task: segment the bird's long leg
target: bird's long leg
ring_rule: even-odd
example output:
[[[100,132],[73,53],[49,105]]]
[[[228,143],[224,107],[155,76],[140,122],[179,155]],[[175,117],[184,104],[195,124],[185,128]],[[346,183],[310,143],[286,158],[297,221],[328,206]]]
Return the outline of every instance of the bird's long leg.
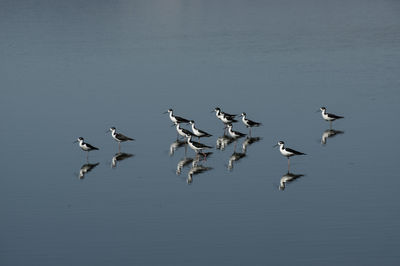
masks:
[[[236,152],[237,140],[235,140],[234,150],[234,154]]]
[[[207,158],[206,152],[205,154],[202,150],[203,157],[206,162]]]
[[[187,155],[187,142],[185,145],[185,158]]]
[[[249,136],[251,139],[251,127],[249,127]]]
[[[332,121],[328,121],[330,122],[330,130],[332,130]]]
[[[89,151],[87,151],[87,155],[86,158],[87,164],[89,162],[88,159]]]
[[[120,152],[121,148],[120,147],[120,143],[122,142],[118,142],[118,152]]]
[[[290,157],[288,157],[288,174],[290,171]]]

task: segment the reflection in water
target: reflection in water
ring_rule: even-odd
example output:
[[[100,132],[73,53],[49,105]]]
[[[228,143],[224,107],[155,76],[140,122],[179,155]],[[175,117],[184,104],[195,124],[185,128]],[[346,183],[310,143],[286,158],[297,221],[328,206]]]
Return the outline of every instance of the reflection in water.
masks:
[[[247,137],[243,143],[242,146],[242,152],[245,153],[246,153],[247,149],[247,147],[261,140],[263,138],[259,137]]]
[[[117,153],[113,156],[111,166],[113,168],[117,167],[117,162],[121,161],[134,156],[133,154],[120,152],[118,153]]]
[[[284,190],[286,187],[286,183],[289,183],[305,175],[300,174],[296,174],[288,172],[280,179],[279,191],[280,190]]]
[[[337,130],[333,129],[328,129],[324,131],[321,138],[321,144],[325,145],[327,143],[327,139],[330,138],[335,137],[337,135],[344,134],[344,131]]]
[[[193,161],[192,166],[188,173],[187,182],[188,184],[192,184],[193,180],[193,176],[196,175],[200,174],[207,171],[212,170],[212,167],[208,167],[201,165],[198,164],[198,159],[196,158],[197,159]]]
[[[245,157],[246,157],[247,148],[248,146],[261,140],[261,138],[259,137],[248,137],[243,141],[242,146],[242,152],[236,152],[237,140],[236,138],[235,144],[234,151],[230,157],[228,162],[228,166],[227,167],[229,171],[233,170],[234,162],[236,162],[240,160]]]
[[[183,168],[193,162],[194,159],[192,158],[188,158],[186,157],[184,158],[178,162],[176,172],[177,175],[180,175],[182,171]]]
[[[188,142],[184,141],[177,140],[172,143],[171,143],[169,151],[169,155],[172,156],[173,156],[175,151],[179,148],[186,145],[186,143]],[[186,154],[186,150],[185,148],[185,152]]]
[[[228,170],[233,170],[233,163],[238,161],[246,156],[246,154],[245,153],[233,152],[233,153],[230,157],[228,163]]]
[[[82,179],[84,178],[86,174],[92,170],[98,165],[99,165],[99,161],[98,163],[92,164],[88,163],[83,165],[82,166],[80,169],[79,174],[79,178]]]
[[[229,136],[224,134],[224,135],[218,138],[216,142],[216,148],[222,151],[235,140],[235,139]]]

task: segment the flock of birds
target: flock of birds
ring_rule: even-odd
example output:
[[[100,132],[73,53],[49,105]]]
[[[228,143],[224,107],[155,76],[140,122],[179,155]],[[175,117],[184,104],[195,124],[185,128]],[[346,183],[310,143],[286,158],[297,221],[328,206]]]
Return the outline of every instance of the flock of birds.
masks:
[[[209,169],[201,166],[196,166],[200,159],[201,154],[204,161],[209,154],[203,151],[214,148],[200,142],[200,138],[213,136],[202,129],[197,128],[194,121],[175,115],[172,109],[168,109],[165,113],[169,113],[169,117],[176,129],[177,133],[177,141],[180,135],[185,141],[179,143],[187,144],[196,154],[196,160],[192,159],[193,163],[193,167],[188,175],[188,183],[191,183],[193,174],[199,173]],[[224,136],[229,136],[231,142],[235,141],[246,136],[249,136],[243,144],[243,150],[245,150],[246,146],[252,142],[258,141],[261,138],[251,138],[251,128],[262,126],[262,123],[248,119],[247,114],[244,112],[239,115],[226,113],[217,107],[213,111],[218,119],[224,124]],[[288,182],[302,176],[303,175],[295,175],[290,173],[290,157],[298,155],[306,155],[305,153],[286,147],[284,141],[279,141],[274,147],[279,146],[279,150],[282,155],[288,159],[288,173],[282,178],[280,188],[284,189],[284,183]],[[121,133],[117,133],[116,128],[112,127],[106,132],[110,131],[113,139],[118,142],[118,152],[113,160],[114,167],[118,158],[123,159],[132,155],[120,152],[122,142],[132,141],[136,140]],[[326,107],[322,107],[317,111],[322,113],[322,118],[330,123],[330,129],[325,132],[326,136],[322,138],[322,143],[326,142],[326,138],[330,135],[342,133],[332,129],[332,122],[345,117],[337,115],[331,113],[327,113]],[[87,152],[87,159],[90,151],[99,150],[98,148],[84,141],[84,138],[80,137],[74,142],[78,142],[81,149]],[[233,129],[233,123],[238,122],[237,117],[240,117],[242,122],[249,130],[248,134],[237,131]],[[181,126],[181,124],[190,124],[191,131]],[[233,156],[232,160],[238,159],[234,157],[240,156],[240,153],[234,152]],[[179,163],[177,173],[183,164],[187,163],[187,160]],[[85,171],[90,171],[90,163]],[[197,137],[198,141],[192,139]],[[218,148],[218,140],[217,145]]]

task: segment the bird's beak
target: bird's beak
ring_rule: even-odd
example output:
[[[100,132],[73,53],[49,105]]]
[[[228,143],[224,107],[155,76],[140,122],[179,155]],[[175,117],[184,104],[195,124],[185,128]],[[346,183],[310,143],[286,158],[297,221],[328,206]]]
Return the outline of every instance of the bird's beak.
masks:
[[[73,140],[73,143],[77,143],[78,141],[79,140],[75,140],[74,142]]]
[[[276,144],[272,147],[274,148],[278,146],[278,144]]]
[[[211,113],[215,112],[215,110],[212,110]]]
[[[110,130],[109,129],[104,132],[107,133],[110,131]]]
[[[171,127],[177,126],[176,125],[176,124],[172,124]]]
[[[316,113],[321,112],[321,110],[319,109],[315,111]]]
[[[167,112],[169,111],[165,111],[165,112],[162,113],[164,114],[169,113]]]

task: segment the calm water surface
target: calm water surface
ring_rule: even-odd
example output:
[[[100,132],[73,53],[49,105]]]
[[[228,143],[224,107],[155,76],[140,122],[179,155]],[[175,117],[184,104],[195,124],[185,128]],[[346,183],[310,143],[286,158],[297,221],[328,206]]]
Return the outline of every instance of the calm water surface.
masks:
[[[0,197],[0,265],[358,265],[396,265],[400,264],[399,195],[400,178],[398,174],[400,91],[400,1],[341,1],[147,1],[6,1],[0,1],[0,115],[2,123]],[[252,131],[252,136],[261,138],[243,148],[244,139],[212,151],[207,160],[193,163],[194,152],[182,146],[171,150],[177,135],[164,111],[173,107],[176,114],[196,121],[198,127],[214,135],[201,141],[214,147],[223,132],[222,124],[211,111],[217,106],[230,113],[248,112],[249,118],[262,122],[263,126]],[[291,173],[299,178],[281,185],[281,178],[287,175],[287,160],[272,146],[283,139],[288,146],[309,154],[291,159]],[[343,120],[334,122],[335,137],[326,138],[329,126],[315,110],[326,105],[329,111],[346,116]],[[123,160],[115,158],[119,147],[106,131],[112,125],[137,141],[122,144]],[[101,149],[91,153],[87,163],[85,155],[73,141],[80,136]],[[233,128],[246,133],[246,128],[238,122]]]

